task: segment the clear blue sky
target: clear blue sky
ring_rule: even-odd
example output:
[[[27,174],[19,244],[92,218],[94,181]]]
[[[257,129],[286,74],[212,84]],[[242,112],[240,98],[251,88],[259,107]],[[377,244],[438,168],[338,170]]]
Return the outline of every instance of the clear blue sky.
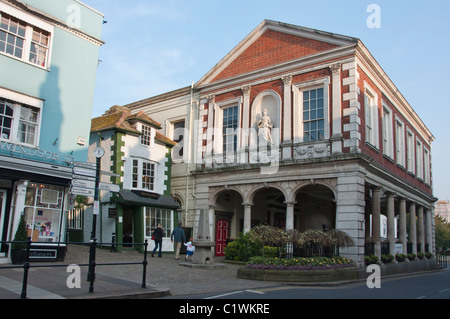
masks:
[[[100,115],[112,105],[122,105],[187,86],[197,81],[204,75],[245,37],[265,19],[269,19],[359,38],[365,45],[436,138],[432,150],[434,194],[439,199],[450,200],[450,171],[446,163],[450,160],[450,100],[446,95],[450,90],[450,0],[423,1],[331,0],[280,0],[276,1],[256,0],[158,0],[81,0],[106,15],[102,39],[107,43],[101,48],[94,105],[93,117]],[[369,4],[376,4],[380,9],[380,28],[368,28],[367,20],[373,12],[366,12]]]

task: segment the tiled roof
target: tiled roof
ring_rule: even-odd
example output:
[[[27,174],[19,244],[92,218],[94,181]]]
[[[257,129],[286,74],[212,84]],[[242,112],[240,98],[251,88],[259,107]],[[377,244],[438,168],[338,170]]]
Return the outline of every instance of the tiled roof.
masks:
[[[105,112],[105,114],[99,117],[92,119],[91,124],[91,133],[99,132],[107,130],[116,130],[139,135],[143,134],[133,125],[137,122],[142,122],[153,127],[158,130],[162,128],[160,123],[154,120],[142,111],[132,114],[130,109],[126,107],[115,105]],[[156,131],[156,140],[169,146],[175,146],[177,143]]]

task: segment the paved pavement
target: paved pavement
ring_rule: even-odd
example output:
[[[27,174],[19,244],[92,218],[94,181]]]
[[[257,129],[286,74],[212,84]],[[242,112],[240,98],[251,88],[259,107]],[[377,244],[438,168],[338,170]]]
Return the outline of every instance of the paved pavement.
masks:
[[[148,256],[146,287],[142,289],[143,264],[133,265],[97,265],[93,293],[89,292],[89,283],[87,279],[88,266],[81,266],[81,288],[68,288],[67,281],[73,284],[73,272],[68,272],[67,265],[73,264],[80,265],[86,265],[89,261],[89,247],[70,244],[64,262],[51,263],[62,267],[46,267],[41,263],[32,263],[29,272],[26,298],[31,299],[81,299],[110,298],[131,299],[158,298],[168,296],[179,296],[237,290],[243,290],[274,286],[274,283],[253,281],[237,278],[237,269],[241,266],[223,262],[223,258],[214,258],[214,267],[185,267],[184,255],[180,255],[180,260],[175,260],[173,254],[163,254],[162,258]],[[18,299],[21,295],[24,270],[20,268],[0,269],[0,299]],[[97,249],[96,258],[96,264],[133,262],[142,263],[144,255],[135,251],[117,252],[111,252],[107,249]],[[9,263],[0,267],[11,266]]]

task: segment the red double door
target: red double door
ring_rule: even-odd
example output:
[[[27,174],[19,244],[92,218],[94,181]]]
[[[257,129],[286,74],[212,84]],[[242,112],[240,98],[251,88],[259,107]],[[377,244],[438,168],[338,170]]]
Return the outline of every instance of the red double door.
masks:
[[[224,249],[226,245],[226,241],[229,236],[229,222],[226,220],[222,219],[216,221],[216,256],[224,256]]]

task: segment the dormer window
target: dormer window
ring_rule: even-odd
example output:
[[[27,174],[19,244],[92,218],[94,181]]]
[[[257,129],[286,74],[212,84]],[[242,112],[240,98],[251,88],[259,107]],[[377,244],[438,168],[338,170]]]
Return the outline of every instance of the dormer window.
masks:
[[[141,140],[141,144],[147,146],[151,146],[152,142],[152,129],[150,126],[146,125],[142,125],[142,128],[141,133],[142,131]]]

